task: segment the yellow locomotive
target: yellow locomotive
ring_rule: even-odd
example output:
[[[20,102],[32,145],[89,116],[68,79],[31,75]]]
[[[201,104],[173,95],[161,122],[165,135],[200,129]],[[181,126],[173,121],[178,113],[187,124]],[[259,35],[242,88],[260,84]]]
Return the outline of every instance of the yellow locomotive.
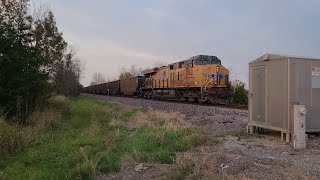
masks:
[[[142,88],[143,95],[147,98],[164,99],[174,99],[213,103],[226,104],[230,103],[232,93],[231,86],[229,82],[229,70],[222,65],[220,59],[215,56],[199,55],[190,58],[186,60],[160,67],[147,70],[143,72],[145,76],[145,84]]]

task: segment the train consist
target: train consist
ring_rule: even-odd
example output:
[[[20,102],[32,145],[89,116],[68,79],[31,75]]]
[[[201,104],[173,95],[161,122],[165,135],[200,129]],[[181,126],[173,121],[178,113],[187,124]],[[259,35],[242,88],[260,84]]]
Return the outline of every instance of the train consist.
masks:
[[[139,76],[127,79],[114,81],[96,85],[85,87],[84,91],[87,93],[124,96],[132,96],[156,99],[171,99],[202,102],[208,102],[216,104],[228,104],[232,102],[232,92],[229,80],[229,70],[222,65],[220,59],[215,56],[199,55],[190,58],[186,60],[167,65],[168,66],[158,67],[146,70],[143,72],[144,76]]]

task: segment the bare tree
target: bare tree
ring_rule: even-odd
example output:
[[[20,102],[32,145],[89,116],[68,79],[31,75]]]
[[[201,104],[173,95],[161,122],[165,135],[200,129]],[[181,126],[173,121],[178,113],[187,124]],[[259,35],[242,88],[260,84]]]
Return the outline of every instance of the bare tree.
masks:
[[[135,72],[131,73],[133,72],[131,71],[135,71],[134,66],[130,67],[133,69],[129,70],[127,68],[123,67],[122,67],[120,71],[119,80],[127,79],[130,78],[134,77]],[[129,72],[130,70],[131,72]]]
[[[142,71],[143,73],[143,69],[142,67],[138,67],[134,65],[131,65],[130,68],[128,68],[122,67],[120,71],[119,79],[121,80],[122,79],[126,79],[138,76],[143,74]]]
[[[64,59],[65,60],[60,63],[59,62],[58,70],[58,74],[54,77],[56,77],[55,82],[59,93],[66,95],[75,95],[79,94],[79,90],[81,86],[80,81],[81,78],[85,69],[85,62],[75,57],[76,51],[74,48],[69,48],[69,52],[65,55]]]
[[[105,83],[106,81],[106,80],[103,74],[101,73],[94,73],[92,80],[91,85],[95,85]]]
[[[229,69],[229,81],[232,82],[237,80],[238,78],[239,73],[236,73],[233,69],[231,65],[228,69]]]
[[[33,12],[32,16],[35,22],[36,21],[42,21],[46,18],[48,14],[51,10],[50,5],[49,3],[40,3],[37,7],[37,3],[33,0],[32,2]]]
[[[166,62],[158,61],[157,61],[154,63],[154,67],[160,67],[167,66],[167,63]]]
[[[73,67],[77,77],[77,78],[80,83],[80,80],[83,76],[83,72],[85,71],[86,67],[86,62],[81,60],[81,59],[76,58],[73,63]]]
[[[130,69],[128,69],[129,74],[130,73],[135,77],[141,75],[142,75],[143,69],[140,65],[140,67],[134,66],[136,65],[131,65]]]
[[[86,68],[86,64],[84,60],[83,62],[81,59],[76,58],[73,62],[73,71],[75,74],[78,84],[80,84],[80,81]],[[79,90],[79,89],[78,85],[76,89],[76,94],[78,94]]]

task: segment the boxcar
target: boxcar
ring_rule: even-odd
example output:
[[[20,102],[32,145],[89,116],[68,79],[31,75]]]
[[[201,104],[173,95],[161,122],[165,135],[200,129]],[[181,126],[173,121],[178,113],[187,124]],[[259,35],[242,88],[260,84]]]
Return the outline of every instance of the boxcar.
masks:
[[[95,94],[99,94],[99,85],[97,84],[98,85],[94,85]]]
[[[121,95],[130,96],[140,96],[140,87],[142,87],[144,83],[144,76],[136,76],[138,77],[134,77],[126,79],[120,80],[121,94]]]
[[[117,81],[113,81],[108,83],[108,86],[110,95],[119,95],[120,89],[120,82],[118,79]]]
[[[101,94],[102,87],[101,89],[102,85],[103,84],[97,84],[96,87],[96,92],[94,93],[99,94]]]
[[[93,85],[92,88],[92,93],[95,94],[96,94],[96,85]]]
[[[105,83],[101,84],[100,90],[101,88],[100,94],[103,94],[108,95],[108,83]]]

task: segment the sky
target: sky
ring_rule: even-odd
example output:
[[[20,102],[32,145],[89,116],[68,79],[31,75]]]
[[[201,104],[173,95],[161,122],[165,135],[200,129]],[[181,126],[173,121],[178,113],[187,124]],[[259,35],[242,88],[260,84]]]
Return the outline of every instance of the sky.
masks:
[[[84,86],[89,85],[95,72],[100,72],[109,80],[117,78],[122,67],[129,67],[133,65],[144,67],[153,67],[156,62],[172,63],[200,54],[214,55],[221,59],[224,66],[231,69],[231,77],[248,83],[248,63],[266,53],[301,56],[320,58],[320,0],[271,0],[265,1],[241,0],[128,0],[32,0],[36,4],[49,4],[54,13],[59,30],[63,32],[64,36],[68,43],[78,49],[77,56],[86,62],[86,71],[81,81]]]

